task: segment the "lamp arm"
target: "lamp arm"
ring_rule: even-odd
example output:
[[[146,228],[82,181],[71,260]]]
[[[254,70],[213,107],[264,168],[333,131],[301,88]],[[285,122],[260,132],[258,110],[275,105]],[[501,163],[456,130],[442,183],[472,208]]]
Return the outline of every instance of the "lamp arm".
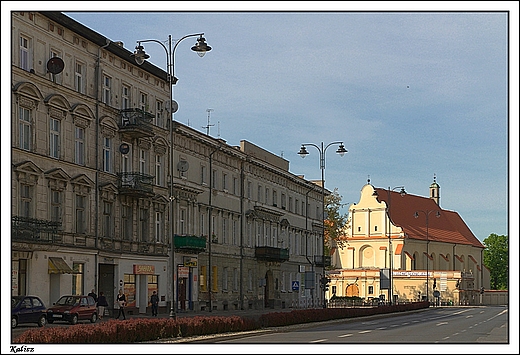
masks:
[[[198,33],[196,34],[192,34],[186,35],[181,38],[175,42],[175,44],[171,53],[171,62],[172,70],[171,68],[172,76],[173,77],[174,77],[174,59],[175,51],[179,43],[185,39],[191,37],[201,36],[205,34],[203,33]],[[173,78],[171,79],[174,80]]]

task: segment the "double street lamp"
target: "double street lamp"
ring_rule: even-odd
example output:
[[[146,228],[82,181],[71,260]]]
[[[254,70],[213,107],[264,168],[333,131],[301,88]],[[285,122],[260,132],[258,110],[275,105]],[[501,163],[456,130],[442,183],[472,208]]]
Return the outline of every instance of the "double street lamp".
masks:
[[[322,280],[326,280],[325,267],[325,191],[324,182],[325,160],[325,155],[327,148],[333,145],[340,145],[336,152],[338,154],[342,157],[348,152],[345,148],[342,142],[332,142],[324,146],[323,142],[319,145],[312,143],[308,143],[302,144],[300,151],[297,153],[304,159],[309,153],[306,148],[306,146],[312,146],[319,150],[320,158],[321,182],[322,204],[322,255],[323,271]],[[326,294],[325,285],[323,285],[323,308],[326,308]]]
[[[169,105],[170,109],[168,121],[170,140],[170,160],[169,167],[170,171],[169,180],[170,226],[170,241],[171,245],[170,262],[171,266],[170,293],[171,301],[170,318],[176,318],[176,309],[175,280],[175,257],[174,222],[173,203],[174,199],[173,176],[174,154],[173,125],[173,115],[177,109],[176,104],[173,99],[173,87],[178,81],[174,74],[175,73],[174,60],[175,51],[179,43],[185,39],[191,37],[198,37],[197,42],[191,49],[196,52],[200,57],[204,56],[206,52],[210,51],[211,47],[205,42],[204,33],[193,34],[187,35],[176,41],[172,49],[172,36],[168,35],[168,47],[161,41],[154,39],[141,40],[137,41],[137,45],[133,54],[131,54],[137,64],[141,65],[150,57],[144,50],[142,43],[153,42],[160,44],[166,52],[167,60],[167,73],[168,77],[170,102]]]
[[[435,212],[435,217],[438,218],[440,217],[440,211],[438,210],[430,210],[422,211],[424,210],[419,210],[415,212],[414,217],[417,218],[419,217],[419,212],[423,213],[425,215],[426,223],[426,237],[427,241],[426,262],[426,299],[428,303],[429,301],[429,261],[430,257],[429,250],[429,232],[428,234],[429,217],[430,213]]]

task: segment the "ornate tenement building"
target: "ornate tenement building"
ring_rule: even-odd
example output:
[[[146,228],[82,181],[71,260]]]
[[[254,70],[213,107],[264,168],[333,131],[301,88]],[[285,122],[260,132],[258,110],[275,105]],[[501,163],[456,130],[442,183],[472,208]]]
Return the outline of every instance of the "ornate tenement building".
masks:
[[[11,216],[12,294],[37,294],[50,305],[64,294],[87,294],[92,288],[106,293],[110,306],[120,287],[127,295],[131,312],[145,313],[151,292],[158,291],[162,311],[168,311],[173,299],[178,310],[239,309],[270,307],[309,306],[321,303],[315,275],[322,273],[327,260],[322,255],[321,187],[289,172],[289,162],[245,140],[234,146],[171,120],[168,76],[165,71],[147,62],[138,67],[122,43],[111,40],[58,12],[12,12],[11,105],[12,150]],[[172,238],[176,249],[172,263]],[[173,124],[173,148],[169,124]]]

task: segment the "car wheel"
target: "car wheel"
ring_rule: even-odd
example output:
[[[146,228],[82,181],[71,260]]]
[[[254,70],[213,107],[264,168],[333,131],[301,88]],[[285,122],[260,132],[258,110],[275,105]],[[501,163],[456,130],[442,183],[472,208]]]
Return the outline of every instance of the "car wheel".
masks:
[[[41,327],[45,326],[47,323],[47,319],[45,315],[43,315],[39,318],[38,322],[38,326]]]
[[[90,320],[91,323],[95,323],[97,320],[97,314],[95,313],[93,313]]]
[[[18,324],[17,318],[16,317],[12,317],[12,328],[16,328],[16,327]]]
[[[77,324],[78,320],[78,316],[77,315],[73,315],[71,319],[70,324],[74,325]]]

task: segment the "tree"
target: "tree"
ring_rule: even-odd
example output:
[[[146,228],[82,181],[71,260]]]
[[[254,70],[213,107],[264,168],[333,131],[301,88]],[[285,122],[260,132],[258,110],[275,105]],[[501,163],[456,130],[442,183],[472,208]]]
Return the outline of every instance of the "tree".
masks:
[[[508,236],[504,235],[490,234],[483,242],[486,247],[483,252],[483,259],[484,263],[490,270],[490,283],[491,289],[500,290],[508,289]]]
[[[347,220],[347,214],[341,214],[340,210],[344,205],[342,202],[342,197],[339,193],[337,188],[329,195],[325,196],[325,211],[326,215],[324,237],[325,235],[325,255],[330,255],[330,249],[333,247],[337,247],[342,248],[346,242],[345,227]]]

